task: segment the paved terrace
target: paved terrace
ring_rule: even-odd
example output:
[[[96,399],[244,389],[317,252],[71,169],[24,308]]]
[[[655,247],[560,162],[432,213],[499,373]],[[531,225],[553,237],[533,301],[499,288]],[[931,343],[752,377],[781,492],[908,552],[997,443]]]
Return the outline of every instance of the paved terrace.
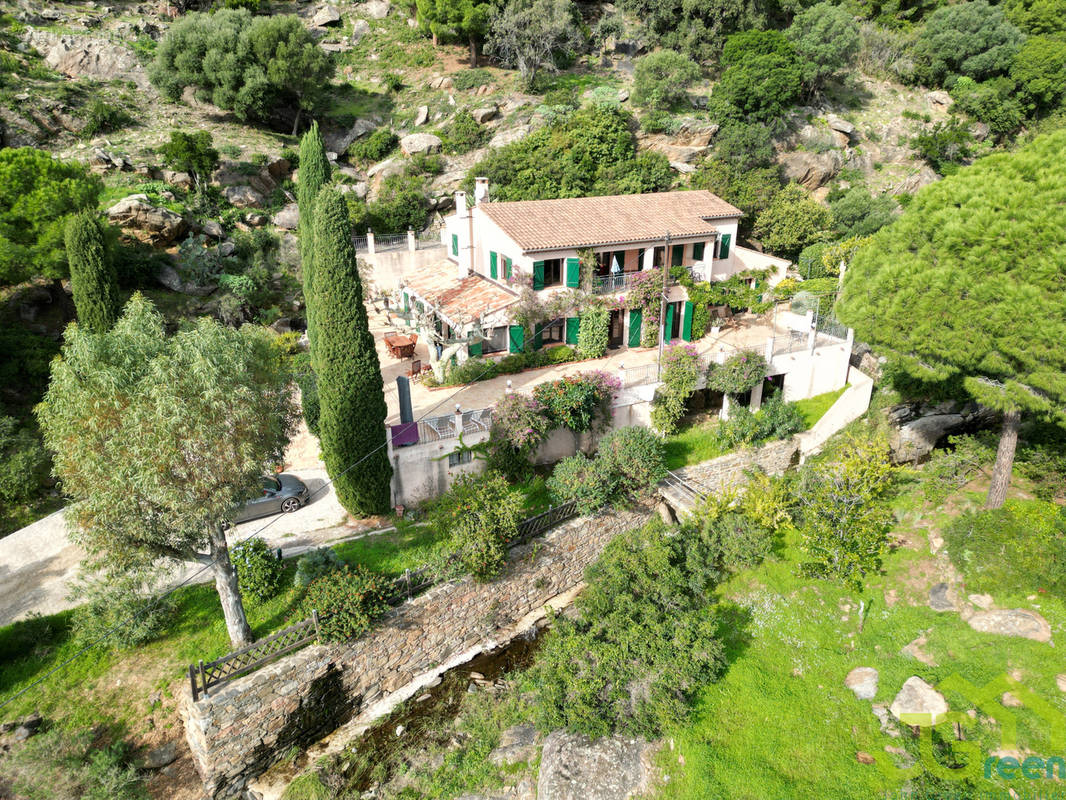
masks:
[[[419,382],[411,382],[411,398],[415,420],[425,416],[441,416],[454,413],[455,403],[460,404],[463,410],[479,409],[492,406],[504,395],[508,378],[515,391],[531,392],[535,385],[568,375],[590,370],[604,370],[617,375],[623,364],[627,369],[655,363],[658,355],[657,348],[637,349],[620,348],[609,352],[604,358],[545,367],[511,375],[504,375],[462,387],[454,386],[431,389]],[[772,335],[777,336],[779,346],[789,340],[789,330],[779,323],[776,329],[773,324],[773,312],[759,316],[749,314],[735,318],[731,327],[724,329],[715,337],[709,333],[694,344],[706,361],[712,360],[721,348],[728,354],[743,349],[764,353],[767,339]],[[393,358],[384,347],[384,333],[408,330],[397,324],[388,324],[384,314],[368,309],[371,329],[375,339],[382,371],[390,425],[400,422],[396,378],[410,370],[410,360]],[[430,364],[427,345],[421,339],[416,346],[415,359],[420,359],[423,365]]]

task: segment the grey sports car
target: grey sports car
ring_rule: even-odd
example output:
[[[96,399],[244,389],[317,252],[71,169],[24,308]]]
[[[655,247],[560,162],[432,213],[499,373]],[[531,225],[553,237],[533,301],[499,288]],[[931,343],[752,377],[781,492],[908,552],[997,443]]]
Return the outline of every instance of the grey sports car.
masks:
[[[235,518],[238,523],[282,512],[289,513],[296,511],[309,501],[310,495],[308,487],[299,479],[292,475],[282,473],[275,476],[264,476],[261,480],[261,492],[259,496],[250,499],[239,509]]]

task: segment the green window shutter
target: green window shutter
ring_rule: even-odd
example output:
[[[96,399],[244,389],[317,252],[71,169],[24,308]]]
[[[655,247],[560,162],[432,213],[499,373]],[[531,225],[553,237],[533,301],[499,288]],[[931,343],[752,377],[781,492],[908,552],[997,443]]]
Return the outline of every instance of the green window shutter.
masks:
[[[570,288],[578,288],[580,279],[580,262],[578,258],[568,258],[566,264],[566,286]]]
[[[684,341],[688,342],[692,341],[692,327],[694,307],[693,302],[685,301],[684,308],[681,336]]]
[[[641,309],[632,309],[630,312],[629,323],[628,346],[634,348],[639,347],[641,339],[642,313]]]
[[[403,294],[403,302],[404,312],[408,312],[410,308],[410,299],[408,294],[405,291]]]
[[[680,245],[675,245],[672,247],[671,260],[671,266],[678,266],[682,265],[684,257],[684,244]]]
[[[533,290],[540,290],[544,288],[545,269],[543,261],[535,261],[533,265],[533,282],[532,286]]]
[[[665,322],[664,323],[664,341],[669,342],[670,340],[670,334],[672,330],[674,317],[674,306],[672,303],[667,305]]]
[[[520,325],[512,325],[509,329],[509,353],[518,353],[522,352],[524,343],[524,328]]]
[[[468,352],[469,356],[473,357],[482,355],[482,342],[481,340],[468,344]]]
[[[693,244],[693,260],[698,261],[702,260],[704,256],[705,246],[705,242],[698,242]]]
[[[567,344],[574,345],[578,344],[578,339],[580,320],[578,317],[570,317],[566,319],[565,328],[565,340]]]
[[[416,302],[416,307],[419,314],[423,314],[424,312],[424,305],[421,301],[417,301],[419,302]]]
[[[498,257],[496,251],[490,251],[489,255],[490,265],[490,277],[493,279],[497,279],[498,275]]]
[[[509,257],[504,257],[504,279],[510,280],[512,276],[512,261]]]
[[[451,248],[453,256],[458,256],[459,252],[458,237],[456,234],[452,234],[451,239]]]
[[[543,326],[535,326],[532,347],[533,350],[540,350],[543,345]]]
[[[731,234],[722,234],[719,250],[719,258],[724,259],[728,257],[730,249]]]

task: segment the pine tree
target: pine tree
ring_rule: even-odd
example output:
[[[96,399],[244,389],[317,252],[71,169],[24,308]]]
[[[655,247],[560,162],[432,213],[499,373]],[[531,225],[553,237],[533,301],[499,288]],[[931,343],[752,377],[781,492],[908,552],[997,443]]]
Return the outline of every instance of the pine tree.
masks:
[[[117,319],[118,301],[117,277],[110,259],[102,224],[93,212],[85,212],[70,218],[65,229],[65,247],[70,270],[73,296],[80,325],[94,333],[105,333],[111,329]]]
[[[317,338],[311,361],[318,380],[320,410],[319,429],[323,458],[342,505],[355,515],[381,513],[389,507],[392,470],[385,446],[385,420],[387,413],[379,361],[368,322],[346,203],[342,194],[331,186],[322,189],[315,204],[314,245],[315,274],[313,303]]]
[[[913,379],[962,392],[1005,415],[987,502],[989,509],[1003,505],[1008,487],[1022,413],[1041,417],[1066,426],[1066,224],[1066,176],[1061,167],[1066,155],[1066,130],[1038,138],[1018,151],[988,156],[951,177],[924,188],[896,221],[880,231],[856,255],[845,277],[843,293],[835,308],[840,319],[855,328],[857,337],[891,357]]]
[[[298,231],[299,235],[304,300],[307,310],[309,340],[314,341],[313,318],[314,231],[314,204],[319,192],[331,180],[331,169],[325,151],[325,146],[316,121],[301,139],[299,158],[299,175],[297,196],[299,213]]]

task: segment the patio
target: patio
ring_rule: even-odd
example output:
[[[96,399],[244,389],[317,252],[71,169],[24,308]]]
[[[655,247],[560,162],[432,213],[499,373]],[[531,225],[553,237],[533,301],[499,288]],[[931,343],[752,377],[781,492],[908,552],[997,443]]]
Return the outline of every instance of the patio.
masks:
[[[411,401],[415,419],[454,415],[457,403],[464,412],[490,408],[504,395],[509,379],[514,391],[531,392],[534,385],[584,371],[600,369],[620,376],[623,364],[627,373],[638,367],[655,365],[658,355],[657,348],[637,349],[622,348],[610,351],[604,358],[545,367],[462,386],[439,387],[431,389],[420,382],[411,381]],[[720,351],[729,354],[738,350],[754,350],[764,354],[768,337],[773,335],[778,343],[789,341],[790,330],[779,322],[775,330],[772,313],[758,317],[750,314],[739,317],[731,327],[714,335],[710,333],[692,344],[706,361],[715,358]],[[385,341],[385,334],[399,331],[395,324],[388,323],[384,314],[368,309],[371,329],[375,339],[383,377],[388,413],[387,424],[397,424],[400,420],[399,402],[396,378],[410,372],[412,359],[397,359],[391,355]],[[427,344],[420,339],[415,345],[413,358],[422,362],[423,366],[430,364]],[[780,346],[775,346],[775,352],[780,352]]]

